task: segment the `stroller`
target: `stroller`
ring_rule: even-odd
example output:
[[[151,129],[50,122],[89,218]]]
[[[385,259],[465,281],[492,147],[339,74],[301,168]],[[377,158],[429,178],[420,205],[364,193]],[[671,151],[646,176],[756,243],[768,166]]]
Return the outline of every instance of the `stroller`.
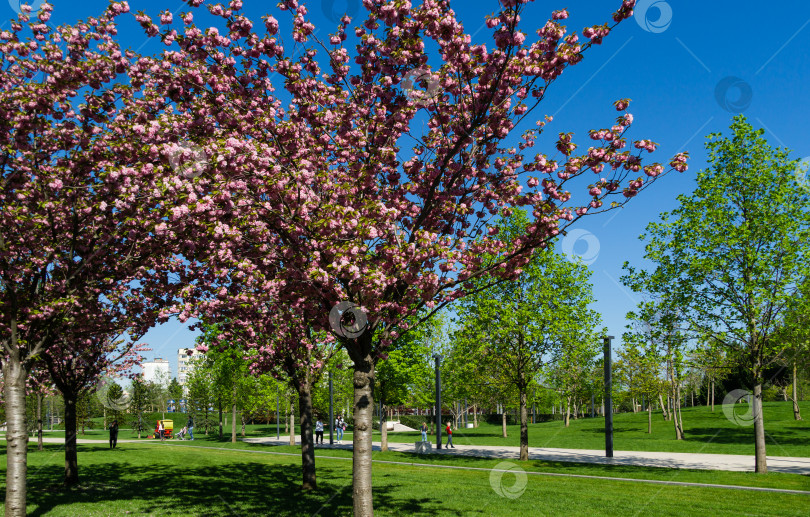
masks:
[[[185,440],[188,433],[188,429],[185,425],[179,432],[175,434],[175,437],[181,440]]]

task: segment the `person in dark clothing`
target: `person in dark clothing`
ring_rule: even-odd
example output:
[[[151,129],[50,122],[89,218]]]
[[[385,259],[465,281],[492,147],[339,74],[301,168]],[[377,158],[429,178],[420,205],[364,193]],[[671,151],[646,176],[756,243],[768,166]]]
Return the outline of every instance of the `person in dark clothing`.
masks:
[[[114,420],[109,427],[109,434],[110,448],[113,449],[116,447],[117,443],[118,428],[118,424],[117,420]]]
[[[194,424],[193,417],[189,415],[186,426],[188,433],[189,436],[192,441],[194,440],[193,433],[193,428]]]

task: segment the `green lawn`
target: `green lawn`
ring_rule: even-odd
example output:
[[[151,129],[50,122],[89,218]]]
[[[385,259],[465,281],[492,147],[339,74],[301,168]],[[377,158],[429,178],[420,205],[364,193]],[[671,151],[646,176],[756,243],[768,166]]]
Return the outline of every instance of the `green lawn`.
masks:
[[[675,439],[672,421],[664,421],[660,412],[653,413],[653,434],[647,434],[647,413],[623,413],[614,415],[614,450],[717,453],[732,454],[754,454],[753,426],[740,426],[727,419],[722,406],[716,404],[714,414],[706,407],[683,408],[682,415],[686,439],[679,441]],[[800,403],[805,420],[796,422],[793,418],[791,403],[773,402],[763,404],[768,455],[777,456],[793,456],[810,457],[810,401]],[[587,449],[605,449],[604,418],[572,420],[568,429],[559,421],[529,425],[529,445],[537,447]],[[519,425],[507,426],[508,437],[503,439],[500,425],[482,424],[476,429],[460,428],[454,431],[453,440],[455,444],[519,446]],[[389,441],[413,442],[421,435],[417,432],[407,433],[389,433]],[[742,413],[747,406],[738,404],[737,409]]]
[[[80,516],[135,514],[166,515],[315,515],[351,515],[351,464],[348,451],[318,452],[317,462],[319,491],[301,493],[299,448],[217,444],[228,450],[198,447],[197,441],[176,446],[151,442],[121,445],[116,451],[97,445],[81,445],[79,456],[81,487],[67,492],[58,485],[64,467],[61,447],[49,444],[42,453],[33,448],[29,454],[29,514]],[[374,504],[378,515],[621,515],[644,514],[669,515],[807,515],[810,496],[701,487],[668,486],[622,481],[527,475],[525,490],[514,498],[502,497],[493,489],[491,468],[500,461],[473,458],[418,456],[395,453],[375,453],[375,460],[416,462],[478,467],[485,470],[465,470],[382,463],[373,464]],[[718,482],[810,490],[807,476],[771,474],[764,476],[742,473],[706,473],[662,469],[573,465],[542,462],[515,463],[520,469],[621,477]],[[256,454],[240,447],[290,453],[294,455]],[[518,478],[508,473],[500,481],[509,490]]]
[[[653,414],[653,434],[647,434],[647,413],[623,413],[614,415],[614,450],[622,450],[740,454],[753,454],[753,426],[737,426],[725,416],[722,406],[716,405],[714,414],[706,407],[683,408],[685,440],[675,441],[672,422],[664,421],[660,412]],[[800,403],[805,420],[793,421],[791,403],[771,402],[764,404],[766,431],[767,451],[769,455],[810,457],[810,401]],[[586,418],[572,421],[568,429],[559,421],[529,425],[529,445],[535,447],[586,449],[604,449],[604,418]],[[508,438],[502,438],[501,426],[482,423],[477,429],[460,428],[454,431],[454,443],[469,445],[496,445],[519,446],[519,426],[508,426]],[[246,426],[246,437],[276,436],[276,426],[260,424]],[[389,440],[393,442],[412,442],[420,438],[420,432],[389,433]],[[195,442],[218,442],[218,430],[211,431],[207,437],[201,429],[195,428]],[[84,435],[79,434],[79,438],[106,439],[109,433],[100,429],[87,430]],[[134,439],[138,436],[130,430],[122,429],[118,439]],[[231,427],[224,427],[225,440],[230,440]],[[63,432],[47,432],[44,436],[63,436]],[[351,431],[344,435],[344,443],[352,441]],[[374,441],[379,441],[379,431],[374,431]],[[237,436],[241,438],[241,425],[237,425]],[[742,411],[747,406],[739,405],[737,410]],[[328,429],[324,436],[328,442]],[[280,433],[285,436],[283,426]]]

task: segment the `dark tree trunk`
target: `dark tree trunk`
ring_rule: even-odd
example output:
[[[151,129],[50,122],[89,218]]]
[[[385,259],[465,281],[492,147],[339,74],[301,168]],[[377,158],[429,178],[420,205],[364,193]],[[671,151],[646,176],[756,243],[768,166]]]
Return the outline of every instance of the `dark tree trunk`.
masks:
[[[65,408],[65,471],[64,486],[76,486],[79,482],[78,473],[77,450],[77,408],[78,394],[69,392],[63,392]]]
[[[388,443],[387,428],[386,409],[384,405],[382,405],[382,395],[381,397],[380,404],[384,410],[381,412],[380,421],[381,445],[381,451],[389,451]]]
[[[289,444],[293,447],[295,444],[295,431],[294,408],[294,404],[291,396],[290,400],[289,413]]]
[[[38,446],[38,450],[41,451],[43,450],[43,432],[42,409],[42,394],[38,392],[37,395],[37,426]]]
[[[302,489],[307,490],[315,490],[317,485],[313,428],[311,387],[308,381],[305,380],[298,383],[296,387],[299,394],[300,428],[301,440],[302,468]]]
[[[234,383],[233,391],[232,396],[233,394],[232,409],[232,425],[231,442],[236,444],[236,415],[237,411],[236,402],[236,395],[237,393],[236,384]]]
[[[219,426],[219,440],[223,440],[223,419],[222,402],[220,397],[218,400]]]

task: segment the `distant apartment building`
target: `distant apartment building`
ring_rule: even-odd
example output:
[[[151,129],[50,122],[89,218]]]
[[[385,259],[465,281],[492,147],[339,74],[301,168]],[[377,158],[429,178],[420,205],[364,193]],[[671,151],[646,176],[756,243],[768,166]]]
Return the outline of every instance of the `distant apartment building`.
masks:
[[[178,351],[178,374],[177,378],[180,385],[182,385],[185,389],[189,374],[193,367],[194,360],[200,357],[202,353],[193,348],[180,348]]]
[[[143,379],[147,382],[155,382],[159,380],[164,382],[171,378],[169,361],[161,358],[157,358],[152,361],[143,362],[141,366],[143,371]]]

